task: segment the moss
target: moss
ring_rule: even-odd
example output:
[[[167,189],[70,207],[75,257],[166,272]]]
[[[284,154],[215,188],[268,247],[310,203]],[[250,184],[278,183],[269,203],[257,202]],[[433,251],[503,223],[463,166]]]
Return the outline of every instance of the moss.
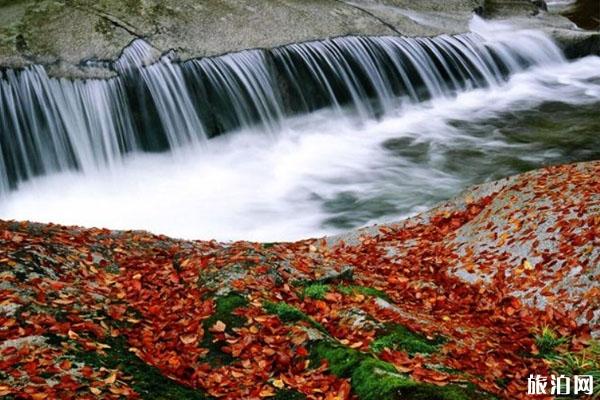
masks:
[[[282,321],[287,322],[296,322],[302,320],[309,320],[310,318],[304,313],[295,307],[288,304],[284,302],[275,303],[269,302],[264,302],[263,307],[268,313],[277,315]]]
[[[106,269],[107,272],[113,274],[120,274],[120,268],[118,265],[114,264],[111,264],[107,266]]]
[[[228,364],[234,361],[230,354],[225,353],[220,349],[227,344],[222,341],[214,341],[214,335],[208,330],[218,321],[223,322],[226,326],[226,331],[232,334],[232,329],[244,325],[246,321],[243,317],[232,314],[238,308],[246,306],[248,302],[243,296],[233,293],[228,294],[228,295],[216,298],[215,303],[215,312],[207,319],[203,323],[205,334],[200,346],[209,350],[205,358],[212,366]]]
[[[361,362],[351,375],[352,388],[361,400],[374,400],[399,398],[398,394],[401,389],[418,384],[407,377],[398,373],[392,364],[379,360],[373,358],[369,358]]]
[[[441,365],[436,365],[434,366],[428,366],[428,368],[434,369],[438,371],[450,374],[459,375],[465,375],[465,372],[457,369]]]
[[[304,296],[309,297],[315,299],[323,299],[327,293],[330,289],[330,286],[325,284],[317,283],[316,284],[312,284],[304,288],[303,292]]]
[[[0,43],[6,45],[10,45],[14,43],[21,34],[22,27],[22,23],[20,21],[5,26],[0,29]]]
[[[158,400],[202,400],[211,398],[200,391],[182,385],[162,375],[157,368],[145,363],[132,353],[128,351],[128,347],[126,341],[121,337],[116,338],[107,338],[107,344],[112,347],[105,350],[105,354],[100,354],[95,352],[77,351],[74,355],[77,361],[82,362],[87,365],[98,368],[118,369],[127,375],[132,376],[131,386],[142,398]]]
[[[44,379],[49,379],[57,375],[57,373],[55,372],[44,371],[44,372],[39,373],[39,377],[43,378]]]
[[[383,291],[376,289],[368,287],[355,285],[338,285],[336,288],[338,292],[348,296],[355,294],[361,294],[365,296],[377,297],[382,298],[387,300],[388,296]]]
[[[59,347],[61,346],[63,342],[63,338],[60,336],[56,334],[52,333],[47,333],[43,335],[46,339],[46,343],[51,346],[55,347]]]
[[[374,352],[379,353],[385,348],[394,349],[402,349],[410,354],[414,354],[418,353],[427,354],[433,353],[437,351],[439,346],[443,341],[442,339],[430,340],[423,336],[409,330],[404,326],[396,324],[391,324],[387,326],[384,335],[377,338],[371,344],[371,348]]]
[[[334,374],[341,377],[349,377],[354,369],[359,365],[361,361],[365,359],[367,355],[357,350],[324,341],[319,341],[311,345],[310,352],[310,366],[317,367],[323,362],[321,361],[326,360],[330,371]]]
[[[510,379],[506,377],[502,377],[504,378],[497,378],[495,381],[496,384],[501,388],[506,388],[510,382]]]
[[[470,384],[462,385],[455,384],[443,386],[438,386],[414,381],[408,377],[398,373],[392,364],[372,358],[368,358],[361,363],[352,374],[351,380],[353,389],[361,400],[397,399],[410,400],[460,400],[489,399],[494,397],[477,390],[475,386]]]
[[[295,307],[284,302],[275,303],[271,302],[263,302],[263,307],[267,313],[274,314],[278,316],[283,322],[294,322],[303,321],[307,322],[320,331],[328,335],[329,335],[328,331],[320,324],[303,312]]]
[[[485,393],[478,391],[476,387],[470,384],[464,385],[453,384],[442,387],[414,381],[407,376],[399,373],[392,364],[377,359],[373,355],[326,341],[321,341],[311,344],[310,361],[312,366],[319,366],[323,360],[327,361],[329,371],[335,375],[344,378],[351,378],[352,389],[359,399],[364,400],[396,399],[415,400],[454,400],[485,399],[494,398]]]
[[[271,397],[271,399],[276,400],[306,400],[306,396],[303,394],[295,390],[289,389],[281,389],[283,390],[278,390],[275,395],[276,396]]]
[[[218,320],[224,322],[229,330],[234,327],[240,327],[246,322],[245,318],[233,314],[233,311],[238,308],[245,307],[248,303],[245,297],[235,293],[231,293],[222,297],[218,297],[215,301],[215,313],[205,321],[205,326],[212,326]]]
[[[413,385],[408,385],[399,389],[399,398],[410,400],[430,400],[434,399],[439,400],[477,400],[496,399],[496,397],[487,393],[481,391],[471,384],[465,384],[463,385],[455,384],[444,386],[438,386],[430,384],[417,383]]]

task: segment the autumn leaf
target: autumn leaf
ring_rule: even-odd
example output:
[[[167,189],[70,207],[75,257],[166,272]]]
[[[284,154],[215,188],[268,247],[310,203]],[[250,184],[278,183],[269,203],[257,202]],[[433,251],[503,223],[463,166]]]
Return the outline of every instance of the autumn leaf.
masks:
[[[283,381],[284,380],[278,379],[274,379],[272,383],[274,387],[279,388],[277,389],[282,389],[285,385]]]
[[[99,395],[103,392],[98,388],[94,387],[90,387],[89,389],[92,394],[97,395]]]
[[[180,339],[182,343],[188,345],[196,342],[198,338],[198,336],[194,334],[187,334],[189,335],[184,335],[180,336]]]
[[[114,383],[116,380],[117,376],[117,372],[115,371],[113,371],[108,377],[104,379],[104,383],[109,385]]]
[[[224,332],[226,328],[226,324],[219,320],[214,323],[209,329],[210,332],[219,333],[220,333]]]

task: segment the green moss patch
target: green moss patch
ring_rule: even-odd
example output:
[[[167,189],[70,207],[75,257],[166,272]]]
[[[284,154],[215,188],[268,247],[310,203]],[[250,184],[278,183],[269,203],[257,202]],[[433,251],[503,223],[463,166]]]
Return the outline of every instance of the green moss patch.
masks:
[[[368,357],[366,354],[354,349],[324,341],[319,341],[311,344],[309,360],[310,358],[310,366],[314,367],[318,367],[324,360],[327,361],[329,369],[334,375],[342,377],[349,377],[354,369],[365,359]]]
[[[410,354],[422,353],[423,354],[429,354],[438,351],[440,343],[444,343],[442,339],[430,340],[420,334],[411,331],[402,325],[394,324],[389,324],[386,328],[385,333],[374,340],[371,344],[371,348],[374,352],[378,353],[387,348],[396,350],[397,349],[403,350]]]
[[[266,302],[262,305],[266,312],[277,315],[283,322],[295,322],[303,320],[308,321],[311,319],[305,313],[295,307],[284,302],[275,303],[271,302]]]
[[[392,364],[372,358],[367,358],[358,365],[351,375],[352,388],[361,400],[389,399],[400,398],[399,394],[401,389],[418,384],[404,375],[398,373]]]
[[[300,310],[293,306],[284,302],[272,303],[274,302],[263,302],[263,307],[267,313],[277,315],[281,320],[281,321],[290,323],[293,322],[304,321],[308,323],[320,331],[328,335],[329,335],[328,331],[320,324],[312,319],[312,318]]]
[[[323,299],[330,289],[330,286],[326,284],[316,283],[317,284],[312,284],[304,288],[303,293],[304,296],[319,300]]]
[[[289,389],[281,389],[276,392],[275,396],[271,397],[270,398],[270,399],[277,400],[306,400],[306,396],[303,394],[295,390]]]
[[[74,354],[76,361],[81,362],[87,365],[98,368],[102,367],[110,369],[118,369],[132,377],[131,387],[145,399],[166,400],[199,400],[210,399],[211,397],[198,390],[193,389],[182,385],[162,375],[157,368],[147,364],[132,353],[127,350],[128,346],[126,342],[121,336],[117,338],[108,338],[106,342],[111,347],[105,350],[105,354],[101,354],[94,352],[79,351]]]
[[[343,294],[348,296],[356,294],[361,294],[365,296],[377,297],[385,299],[388,299],[388,296],[383,291],[376,289],[368,287],[355,285],[338,285],[336,288],[339,293]]]
[[[426,384],[416,383],[418,384],[407,385],[399,388],[398,393],[398,398],[412,400],[477,400],[496,399],[496,397],[487,393],[478,390],[475,385],[469,384],[460,385],[456,384],[444,386],[437,386],[430,384]]]
[[[227,344],[223,341],[215,341],[214,336],[209,330],[217,321],[223,322],[226,326],[226,331],[231,334],[233,328],[240,327],[245,324],[246,319],[233,313],[237,308],[244,307],[248,304],[247,300],[242,296],[234,293],[229,294],[215,299],[215,312],[207,319],[203,323],[205,333],[200,346],[209,350],[205,358],[212,366],[228,364],[234,361],[232,356],[224,352],[220,349]]]
[[[409,377],[399,373],[392,364],[379,360],[370,354],[329,342],[320,341],[312,344],[310,355],[311,365],[316,367],[325,359],[328,364],[329,371],[335,375],[344,378],[350,378],[353,391],[361,400],[399,399],[410,400],[454,400],[487,399],[494,398],[480,391],[473,385],[461,385],[455,384],[444,386],[438,386],[414,381]]]

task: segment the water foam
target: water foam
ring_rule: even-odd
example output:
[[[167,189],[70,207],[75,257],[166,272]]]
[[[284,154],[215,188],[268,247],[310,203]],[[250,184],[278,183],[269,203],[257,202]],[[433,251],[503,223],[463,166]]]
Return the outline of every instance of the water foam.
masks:
[[[288,240],[335,233],[350,227],[397,219],[418,212],[472,184],[518,171],[506,162],[506,158],[533,166],[568,160],[566,150],[544,138],[533,142],[508,141],[502,127],[515,116],[532,111],[532,119],[543,118],[541,107],[549,103],[576,109],[600,105],[600,57],[589,57],[571,63],[533,69],[514,75],[506,84],[463,92],[454,97],[438,97],[422,103],[408,104],[396,108],[382,118],[362,118],[351,108],[344,110],[327,109],[287,119],[276,135],[264,135],[261,128],[248,128],[209,140],[203,149],[174,154],[131,154],[118,165],[84,172],[66,172],[28,181],[4,198],[0,206],[0,217],[126,229],[138,228],[185,238],[218,239]],[[594,145],[584,143],[579,147],[594,150]]]

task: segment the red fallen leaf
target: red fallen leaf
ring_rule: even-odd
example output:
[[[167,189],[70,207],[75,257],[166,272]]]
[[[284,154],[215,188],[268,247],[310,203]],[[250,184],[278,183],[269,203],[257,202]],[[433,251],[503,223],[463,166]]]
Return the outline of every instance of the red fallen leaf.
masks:
[[[47,380],[39,376],[30,376],[29,378],[30,382],[35,383],[40,385],[47,384]]]
[[[212,332],[217,333],[221,333],[225,331],[226,329],[226,324],[219,320],[217,321],[216,321],[214,325],[209,328],[209,331]]]
[[[240,290],[244,290],[246,286],[246,284],[243,279],[237,279],[233,281],[232,280],[231,284],[235,289]]]
[[[175,272],[174,272],[169,275],[169,279],[172,283],[177,284],[180,282],[180,278],[178,274]]]
[[[17,353],[17,348],[13,346],[8,346],[0,352],[3,356],[7,356],[11,354]]]
[[[291,357],[288,355],[284,353],[278,353],[276,357],[276,360],[279,366],[285,369],[286,368],[290,365],[291,361]]]
[[[133,280],[131,285],[134,290],[139,291],[142,289],[142,285],[140,280]]]
[[[126,311],[126,307],[123,305],[110,305],[107,311],[108,315],[112,318],[116,320],[121,320]]]
[[[168,364],[172,366],[173,367],[177,367],[182,364],[179,357],[175,355],[174,355],[167,359]]]
[[[22,368],[25,371],[30,375],[32,375],[36,374],[38,367],[38,362],[36,361],[32,361],[23,365]]]
[[[89,366],[86,365],[82,367],[79,372],[84,376],[84,377],[89,378],[94,375],[94,370]]]
[[[344,380],[341,384],[338,390],[338,397],[343,400],[350,398],[351,388],[351,387],[350,383],[346,380]]]
[[[67,370],[71,368],[72,364],[70,360],[63,360],[59,365],[60,368],[64,370]]]
[[[304,346],[303,346],[296,349],[296,354],[301,357],[304,357],[308,355],[309,354],[307,350]]]
[[[184,335],[180,336],[180,339],[182,343],[188,345],[197,342],[198,336],[194,334],[187,334],[189,335]]]
[[[69,305],[75,302],[75,299],[56,299],[52,301],[52,303],[60,305]]]
[[[161,309],[160,305],[155,304],[148,307],[148,311],[153,314],[159,314],[161,313]]]
[[[79,335],[75,332],[71,330],[69,330],[67,334],[70,339],[75,340],[79,339]]]

